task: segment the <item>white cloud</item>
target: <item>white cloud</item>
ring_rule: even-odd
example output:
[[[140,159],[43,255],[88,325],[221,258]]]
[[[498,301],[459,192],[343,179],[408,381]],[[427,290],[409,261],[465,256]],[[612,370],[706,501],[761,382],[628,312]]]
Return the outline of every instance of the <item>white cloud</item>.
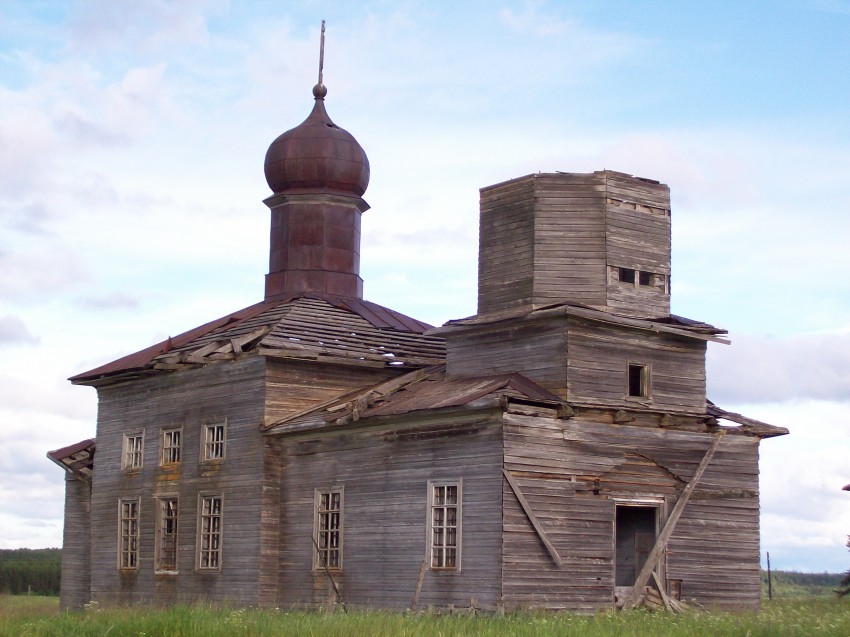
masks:
[[[19,317],[9,314],[0,318],[0,347],[12,345],[33,345],[38,343],[39,339],[31,333],[24,322]]]

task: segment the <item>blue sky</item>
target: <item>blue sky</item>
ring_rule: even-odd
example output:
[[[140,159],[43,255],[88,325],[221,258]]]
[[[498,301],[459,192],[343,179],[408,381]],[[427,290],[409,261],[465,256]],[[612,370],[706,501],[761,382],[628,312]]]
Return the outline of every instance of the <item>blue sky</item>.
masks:
[[[222,0],[49,2],[0,0],[0,423],[0,547],[60,545],[63,473],[43,458],[45,452],[95,434],[96,392],[67,384],[67,377],[261,299],[267,263],[268,214],[262,164],[269,142],[307,117],[316,75],[320,19],[328,20],[325,71],[328,114],[361,141],[373,167],[363,224],[362,267],[366,297],[435,324],[475,313],[478,188],[535,171],[589,172],[606,168],[660,180],[673,190],[673,312],[727,328],[734,344],[709,348],[709,395],[720,406],[791,429],[791,436],[762,443],[762,544],[776,568],[843,572],[850,562],[844,543],[850,530],[850,495],[839,489],[850,480],[850,255],[850,4],[847,0],[638,2],[626,1],[383,2],[226,2]]]

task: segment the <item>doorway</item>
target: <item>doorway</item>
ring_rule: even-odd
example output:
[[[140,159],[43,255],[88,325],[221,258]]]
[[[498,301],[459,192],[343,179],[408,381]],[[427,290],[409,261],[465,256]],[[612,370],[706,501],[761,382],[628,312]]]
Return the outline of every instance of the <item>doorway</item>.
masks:
[[[615,521],[616,538],[615,549],[615,587],[632,587],[637,577],[644,565],[655,543],[657,535],[657,526],[658,506],[639,506],[617,505]]]

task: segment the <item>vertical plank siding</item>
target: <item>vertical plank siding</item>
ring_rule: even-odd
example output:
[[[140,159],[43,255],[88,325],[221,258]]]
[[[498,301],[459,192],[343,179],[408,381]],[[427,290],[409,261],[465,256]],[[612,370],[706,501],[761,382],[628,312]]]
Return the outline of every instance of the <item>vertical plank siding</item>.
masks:
[[[462,480],[462,530],[461,568],[458,572],[426,570],[418,600],[419,607],[475,604],[493,608],[500,600],[502,443],[499,427],[458,422],[456,435],[433,435],[426,432],[436,424],[447,424],[432,418],[405,423],[401,437],[395,428],[358,429],[311,438],[302,436],[282,440],[283,454],[282,489],[283,507],[280,520],[279,604],[316,607],[326,603],[330,595],[327,574],[313,568],[314,489],[344,488],[343,569],[333,574],[345,603],[349,606],[404,609],[411,605],[427,550],[428,480]]]
[[[590,611],[612,605],[614,592],[614,507],[618,499],[639,499],[658,502],[664,516],[695,471],[711,440],[711,434],[602,424],[579,420],[557,421],[511,415],[505,421],[505,469],[512,472],[565,563],[561,568],[555,567],[509,489],[504,486],[504,602],[507,608],[529,606]],[[709,498],[688,503],[669,545],[662,565],[667,578],[682,579],[682,596],[712,607],[757,609],[759,601],[758,504],[757,439],[741,436],[726,436],[695,492]],[[740,497],[728,497],[731,492],[747,492]]]

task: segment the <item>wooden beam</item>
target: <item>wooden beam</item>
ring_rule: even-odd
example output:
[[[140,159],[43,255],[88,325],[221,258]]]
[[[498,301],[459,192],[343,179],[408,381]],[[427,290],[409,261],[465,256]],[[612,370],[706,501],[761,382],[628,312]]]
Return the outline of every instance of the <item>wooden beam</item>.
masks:
[[[667,520],[633,586],[631,591],[622,608],[627,609],[633,608],[637,603],[641,592],[646,585],[658,561],[666,547],[673,533],[684,508],[711,460],[721,440],[726,432],[721,431],[714,434],[711,444],[693,476],[684,489]]]
[[[563,566],[563,560],[548,537],[521,490],[518,484],[509,471],[503,468],[503,473],[507,481],[541,541],[555,564],[558,566]]]

